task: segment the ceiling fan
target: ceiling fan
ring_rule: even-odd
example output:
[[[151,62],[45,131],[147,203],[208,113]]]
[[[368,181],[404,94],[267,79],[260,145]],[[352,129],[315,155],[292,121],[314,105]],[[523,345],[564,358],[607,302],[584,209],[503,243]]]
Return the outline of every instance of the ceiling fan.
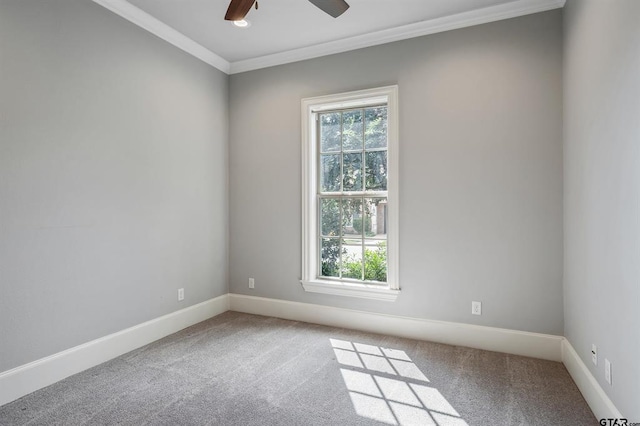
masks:
[[[255,3],[256,9],[258,8],[257,0],[231,0],[224,19],[231,21],[239,21],[243,19]],[[331,16],[336,18],[346,11],[350,6],[343,0],[308,0],[313,4],[320,9]]]

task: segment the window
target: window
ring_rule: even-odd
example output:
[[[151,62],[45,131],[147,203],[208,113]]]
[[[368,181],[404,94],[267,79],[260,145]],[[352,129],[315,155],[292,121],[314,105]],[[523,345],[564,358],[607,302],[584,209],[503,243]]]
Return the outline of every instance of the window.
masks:
[[[303,286],[306,291],[394,301],[399,293],[398,277],[398,148],[397,85],[382,88],[304,99],[302,103],[303,175]]]

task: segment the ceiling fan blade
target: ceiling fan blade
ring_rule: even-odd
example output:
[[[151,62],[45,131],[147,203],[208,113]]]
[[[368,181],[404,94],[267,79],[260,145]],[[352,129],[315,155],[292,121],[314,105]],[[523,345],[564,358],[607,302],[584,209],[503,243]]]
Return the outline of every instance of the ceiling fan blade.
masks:
[[[257,0],[231,0],[228,9],[224,18],[225,20],[234,21],[242,20],[247,14],[255,2]]]
[[[333,17],[336,18],[346,11],[350,6],[343,0],[308,0],[317,7]]]

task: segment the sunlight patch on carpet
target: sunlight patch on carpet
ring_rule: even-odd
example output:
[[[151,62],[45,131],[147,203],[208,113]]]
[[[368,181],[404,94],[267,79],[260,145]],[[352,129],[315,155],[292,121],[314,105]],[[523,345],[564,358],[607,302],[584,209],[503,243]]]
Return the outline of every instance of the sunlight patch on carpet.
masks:
[[[419,425],[448,426],[469,426],[466,422],[440,392],[430,384],[428,379],[404,351],[337,339],[330,339],[337,362],[348,368],[340,368],[341,374],[356,413],[360,416],[388,424],[404,426]]]

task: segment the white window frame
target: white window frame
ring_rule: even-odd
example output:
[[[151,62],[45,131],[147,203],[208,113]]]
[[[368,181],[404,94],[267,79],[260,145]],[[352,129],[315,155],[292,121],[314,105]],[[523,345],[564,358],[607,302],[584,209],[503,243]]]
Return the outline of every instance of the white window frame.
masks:
[[[390,86],[303,99],[301,111],[302,138],[302,285],[305,291],[310,292],[338,295],[388,301],[395,301],[400,292],[398,275],[399,247],[399,233],[398,134],[398,85]],[[387,135],[388,139],[387,152],[387,280],[386,284],[377,284],[357,283],[323,279],[318,273],[318,222],[317,181],[318,177],[317,118],[318,113],[331,110],[361,107],[384,103],[387,103]]]

